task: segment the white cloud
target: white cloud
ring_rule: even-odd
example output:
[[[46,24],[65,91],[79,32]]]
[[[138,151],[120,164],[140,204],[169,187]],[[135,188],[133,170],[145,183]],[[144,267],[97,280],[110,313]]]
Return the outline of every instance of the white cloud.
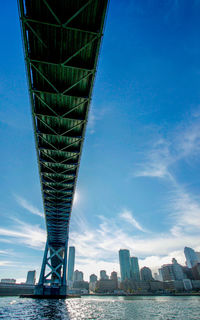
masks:
[[[27,200],[20,196],[16,195],[15,194],[15,198],[19,205],[30,212],[31,213],[37,215],[41,217],[44,217],[44,214],[37,208],[27,201]]]
[[[139,260],[139,264],[140,268],[147,266],[150,268],[151,268],[152,272],[157,272],[158,269],[164,264],[168,264],[172,262],[172,258],[176,258],[179,263],[183,265],[185,265],[185,257],[182,249],[177,251],[174,251],[170,253],[167,255],[161,256],[155,255],[149,256],[143,259],[141,259]]]
[[[169,166],[173,161],[172,157],[170,153],[170,145],[165,139],[158,137],[155,142],[150,142],[151,146],[151,148],[146,152],[145,150],[144,157],[144,162],[139,164],[137,167],[139,169],[136,171],[134,171],[134,176],[141,177],[146,177],[167,178],[172,178],[168,168],[169,168]]]
[[[180,188],[177,187],[173,194],[171,198],[171,201],[169,205],[170,206],[173,213],[171,215],[176,221],[178,226],[188,230],[189,231],[192,227],[192,232],[194,232],[197,228],[198,232],[200,228],[200,204],[197,199],[193,197],[188,193],[187,193],[179,187]]]
[[[151,267],[154,272],[165,263],[170,263],[172,258],[175,257],[179,262],[184,264],[185,260],[183,253],[184,246],[191,246],[196,250],[200,250],[197,246],[200,242],[199,232],[192,234],[187,230],[183,230],[181,226],[179,226],[179,216],[173,216],[173,227],[169,230],[163,233],[149,233],[131,234],[127,232],[127,226],[121,223],[121,215],[116,215],[114,219],[101,216],[99,225],[95,228],[90,226],[88,222],[84,222],[84,219],[81,219],[79,224],[70,231],[70,245],[75,245],[76,251],[76,267],[84,272],[87,279],[92,272],[99,274],[100,269],[105,269],[110,272],[114,270],[119,271],[118,251],[121,249],[126,248],[130,250],[131,255],[139,257],[141,267],[145,265]],[[128,220],[132,216],[128,210]],[[200,231],[200,226],[198,230]]]
[[[95,133],[95,128],[97,121],[103,120],[102,119],[108,110],[109,109],[103,108],[97,110],[92,107],[89,114],[88,124],[87,126],[89,130],[90,135],[91,134]]]
[[[1,267],[8,266],[6,267],[11,266],[16,266],[16,263],[11,261],[5,260],[1,260],[0,263],[0,267]]]
[[[9,249],[7,250],[0,250],[0,255],[4,255],[2,256],[6,255],[10,255],[8,256],[13,255],[13,251]]]
[[[0,235],[6,237],[8,237],[11,242],[14,243],[19,243],[35,249],[38,249],[43,250],[45,242],[46,242],[46,233],[44,229],[42,229],[37,225],[33,225],[26,223],[23,222],[19,220],[15,220],[16,224],[13,229],[11,228],[0,228]]]
[[[199,127],[200,129],[200,122],[198,118],[196,121],[191,122],[191,124],[189,125],[181,131],[177,138],[176,142],[178,146],[179,156],[179,158],[190,157],[190,158],[200,153],[200,132]]]
[[[127,222],[137,229],[143,232],[147,232],[146,231],[136,220],[133,216],[131,212],[131,211],[124,209],[122,213],[120,213],[120,217]]]
[[[171,166],[183,159],[193,162],[195,156],[199,159],[200,149],[200,123],[199,119],[194,119],[194,117],[186,123],[184,123],[171,132],[168,132],[168,138],[164,138],[160,133],[154,133],[154,140],[149,140],[148,146],[143,154],[143,161],[137,165],[137,169],[133,171],[133,176],[140,177],[147,177],[164,178],[174,182],[175,178],[171,171]]]

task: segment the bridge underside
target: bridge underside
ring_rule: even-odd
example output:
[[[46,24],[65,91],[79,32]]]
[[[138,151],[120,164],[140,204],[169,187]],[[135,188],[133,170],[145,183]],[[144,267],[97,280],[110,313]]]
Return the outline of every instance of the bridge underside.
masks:
[[[107,4],[107,0],[58,0],[18,0],[22,31],[32,113],[39,170],[47,231],[47,242],[41,272],[38,292],[46,290],[49,294],[65,292],[66,284],[66,267],[69,225],[78,171],[88,115],[102,34]]]

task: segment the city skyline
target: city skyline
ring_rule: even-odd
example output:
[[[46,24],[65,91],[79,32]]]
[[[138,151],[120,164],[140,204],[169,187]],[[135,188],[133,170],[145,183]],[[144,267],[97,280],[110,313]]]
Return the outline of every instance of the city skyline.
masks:
[[[178,262],[184,264],[183,246],[189,246],[200,252],[200,203],[199,196],[200,186],[199,181],[200,143],[199,72],[200,64],[198,56],[200,50],[199,39],[199,23],[200,4],[191,0],[189,9],[187,2],[166,2],[159,6],[149,2],[147,6],[142,2],[134,1],[127,4],[117,0],[114,4],[111,0],[99,64],[79,173],[76,196],[71,218],[69,246],[76,246],[76,268],[82,270],[87,280],[91,273],[105,269],[110,274],[114,269],[119,273],[118,258],[118,251],[121,247],[129,249],[136,256],[140,257],[139,264],[157,270],[160,265],[169,263],[174,256]],[[6,33],[2,35],[3,46],[1,54],[3,63],[1,67],[1,101],[0,122],[2,153],[1,163],[2,173],[0,184],[1,188],[0,271],[2,278],[10,278],[16,272],[16,278],[23,281],[28,270],[37,270],[37,278],[40,271],[46,234],[31,117],[25,74],[23,53],[16,1],[2,2],[2,31],[9,18],[10,23]]]
[[[198,264],[200,265],[200,252],[193,251],[193,248],[185,247],[183,251],[185,256],[185,263],[182,265],[174,256],[171,261],[159,266],[157,270],[153,270],[147,266],[142,266],[137,262],[141,260],[137,257],[131,256],[128,249],[120,249],[118,253],[118,259],[119,257],[118,265],[119,263],[118,271],[113,270],[107,274],[107,270],[98,270],[97,274],[93,273],[87,275],[84,279],[84,271],[76,269],[75,260],[75,247],[69,247],[67,276],[68,283],[68,287],[72,288],[74,281],[84,281],[82,282],[93,281],[90,279],[94,277],[98,280],[103,280],[112,279],[112,275],[113,273],[117,275],[119,280],[123,281],[128,279],[134,281],[149,280],[153,280],[166,281],[160,273],[162,269],[166,273],[168,278],[171,273],[170,279],[166,279],[169,280],[180,280],[185,279],[186,273],[181,268],[191,268]],[[28,271],[27,273],[26,284],[30,273],[32,278],[34,277],[36,283],[36,270],[32,271]],[[20,281],[10,277],[7,279],[15,280],[18,284]],[[22,279],[21,283],[23,283],[25,278]],[[188,251],[193,253],[188,255]],[[192,260],[194,263],[190,264]],[[147,272],[147,278],[145,275]],[[196,260],[193,259],[195,256]],[[11,276],[14,277],[14,275]]]

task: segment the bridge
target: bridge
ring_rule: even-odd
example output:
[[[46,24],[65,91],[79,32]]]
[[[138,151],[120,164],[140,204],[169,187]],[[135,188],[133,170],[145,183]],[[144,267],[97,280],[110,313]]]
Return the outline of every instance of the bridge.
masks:
[[[23,42],[34,132],[42,194],[47,233],[47,239],[39,281],[35,291],[37,296],[66,296],[67,292],[66,278],[69,226],[76,184],[92,93],[107,8],[107,0],[18,0],[19,13],[20,17]]]

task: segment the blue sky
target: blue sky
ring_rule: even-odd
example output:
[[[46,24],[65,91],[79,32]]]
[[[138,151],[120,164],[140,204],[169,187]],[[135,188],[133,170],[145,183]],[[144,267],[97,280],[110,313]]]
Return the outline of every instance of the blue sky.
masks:
[[[139,0],[110,0],[109,9],[93,95],[87,132],[80,166],[76,198],[73,209],[70,230],[70,245],[76,246],[76,268],[83,271],[86,279],[93,272],[99,275],[100,269],[106,269],[109,273],[113,270],[119,271],[118,252],[119,248],[129,248],[132,255],[138,256],[141,267],[145,265],[155,270],[164,263],[169,263],[172,257],[176,257],[180,263],[184,263],[183,248],[187,245],[200,251],[200,174],[199,170],[200,160],[200,45],[199,41],[200,19],[200,2],[196,0],[143,1]],[[20,280],[25,278],[27,270],[36,269],[39,274],[46,235],[30,108],[16,1],[1,2],[1,37],[2,41],[0,83],[1,104],[0,111],[1,171],[0,188],[0,277],[14,277]]]

